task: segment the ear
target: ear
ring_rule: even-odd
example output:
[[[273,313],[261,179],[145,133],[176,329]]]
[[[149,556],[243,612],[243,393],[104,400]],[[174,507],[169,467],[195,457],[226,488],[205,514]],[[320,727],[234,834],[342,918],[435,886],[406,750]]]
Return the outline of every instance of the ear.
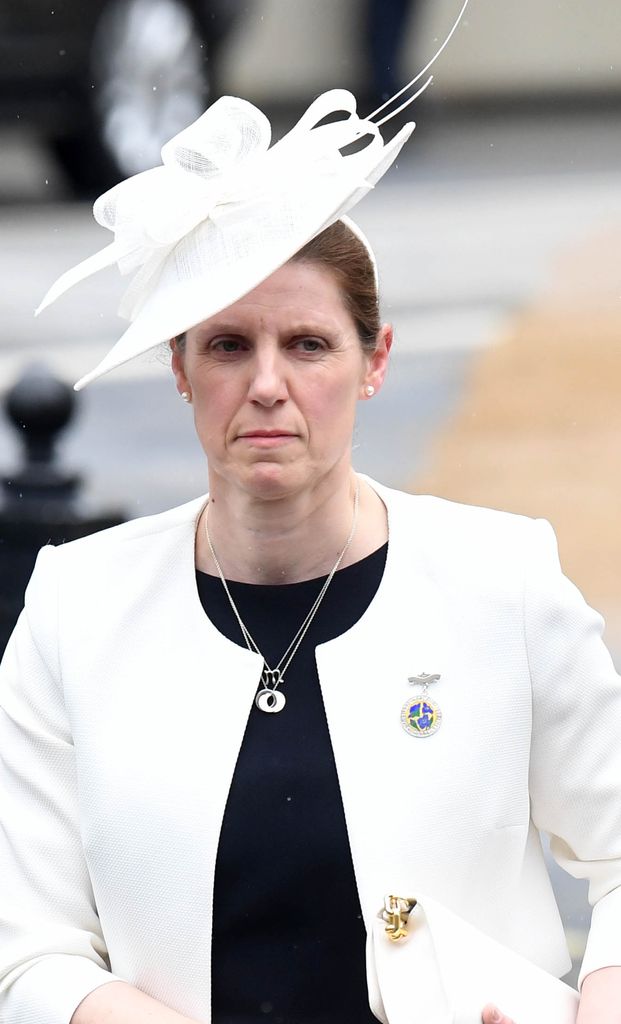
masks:
[[[171,357],[171,367],[179,394],[185,391],[190,391],[189,384],[186,377],[184,367],[184,355],[183,348],[179,346],[176,337],[170,341]]]
[[[391,324],[383,324],[377,336],[375,350],[367,356],[367,368],[362,381],[362,393],[365,398],[369,397],[364,390],[370,385],[373,387],[375,395],[380,390],[384,381],[388,367],[389,355],[393,340],[393,329]]]

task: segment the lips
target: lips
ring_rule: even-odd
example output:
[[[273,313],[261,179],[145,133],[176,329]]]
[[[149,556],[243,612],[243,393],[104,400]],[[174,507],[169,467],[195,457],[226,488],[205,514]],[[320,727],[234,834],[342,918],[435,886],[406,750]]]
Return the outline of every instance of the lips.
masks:
[[[243,432],[237,436],[244,438],[266,438],[289,437],[297,436],[291,432],[277,429],[265,430],[260,429],[258,430],[252,430]]]
[[[288,446],[297,439],[298,435],[294,433],[280,429],[271,428],[273,429],[261,429],[244,431],[239,434],[237,439],[246,449],[265,452],[278,450]]]

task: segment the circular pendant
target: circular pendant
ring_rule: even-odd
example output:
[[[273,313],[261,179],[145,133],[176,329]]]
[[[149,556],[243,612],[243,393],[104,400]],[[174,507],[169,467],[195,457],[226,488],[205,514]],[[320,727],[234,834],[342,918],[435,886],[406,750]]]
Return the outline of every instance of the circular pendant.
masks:
[[[403,705],[401,713],[401,722],[403,727],[408,734],[419,737],[427,737],[436,732],[441,725],[442,713],[437,704],[425,697],[414,698],[410,699]]]
[[[275,713],[279,712],[284,708],[286,701],[284,694],[279,691],[265,688],[259,691],[255,698],[255,704],[260,710],[266,713]]]

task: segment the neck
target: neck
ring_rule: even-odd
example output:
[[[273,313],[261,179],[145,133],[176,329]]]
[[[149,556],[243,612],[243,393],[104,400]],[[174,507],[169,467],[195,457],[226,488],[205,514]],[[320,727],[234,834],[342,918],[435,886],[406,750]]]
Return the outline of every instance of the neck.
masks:
[[[217,487],[211,490],[208,511],[209,534],[218,560],[226,578],[251,583],[278,584],[296,582],[321,576],[330,572],[344,547],[352,527],[357,479],[350,471],[335,487],[321,486],[312,491],[267,501],[246,494],[231,496]],[[361,483],[358,519],[354,536],[340,566],[345,566],[368,554],[386,540],[385,510],[380,500],[368,486]],[[204,511],[197,533],[196,561],[199,569],[217,576],[217,569],[207,543]]]

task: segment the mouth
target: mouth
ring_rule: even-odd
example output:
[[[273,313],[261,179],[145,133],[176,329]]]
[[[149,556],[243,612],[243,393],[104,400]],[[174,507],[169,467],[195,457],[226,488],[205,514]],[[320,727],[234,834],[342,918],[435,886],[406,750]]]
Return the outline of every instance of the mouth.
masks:
[[[295,436],[291,432],[279,429],[258,429],[244,432],[239,435],[241,437],[274,437],[289,436],[287,437]]]
[[[261,447],[272,447],[287,443],[295,439],[297,435],[287,431],[276,429],[264,430],[266,429],[258,429],[244,432],[238,435],[238,440]]]

